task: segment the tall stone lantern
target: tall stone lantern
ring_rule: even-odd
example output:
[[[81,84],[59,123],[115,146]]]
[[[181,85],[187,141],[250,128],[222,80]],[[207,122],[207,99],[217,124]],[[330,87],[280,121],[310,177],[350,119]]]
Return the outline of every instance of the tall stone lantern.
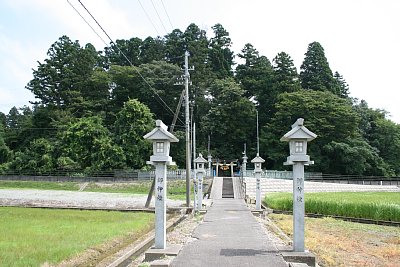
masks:
[[[208,161],[205,159],[204,158],[200,152],[199,156],[193,161],[196,163],[196,167],[198,183],[197,185],[198,187],[197,193],[198,198],[197,205],[197,210],[201,210],[202,209],[203,191],[203,178],[206,172],[205,167],[205,165]]]
[[[303,118],[299,118],[292,126],[291,130],[279,140],[289,142],[290,155],[287,157],[287,161],[283,165],[293,165],[293,237],[293,250],[296,252],[305,252],[304,241],[304,217],[305,213],[304,198],[304,165],[310,165],[314,163],[307,154],[307,144],[318,136],[305,127]]]
[[[170,147],[170,143],[179,141],[174,135],[167,131],[167,126],[160,120],[156,120],[156,128],[155,128],[144,136],[144,139],[151,140],[153,143],[153,154],[147,164],[154,165],[155,167],[155,177],[156,181],[155,186],[155,214],[156,218],[155,227],[155,249],[166,249],[166,200],[167,178],[167,165],[173,165],[172,159],[169,155]]]
[[[253,160],[252,158],[251,163],[254,163],[254,173],[256,180],[256,210],[261,210],[261,185],[260,181],[262,170],[262,163],[266,162],[265,161],[264,159],[259,156],[259,154],[257,154],[257,155]]]

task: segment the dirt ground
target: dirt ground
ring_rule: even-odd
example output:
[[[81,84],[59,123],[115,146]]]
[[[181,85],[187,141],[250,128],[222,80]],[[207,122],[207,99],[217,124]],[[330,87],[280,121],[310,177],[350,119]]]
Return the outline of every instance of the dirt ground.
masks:
[[[306,222],[305,244],[306,248],[316,255],[319,266],[371,266],[400,267],[400,227],[373,225],[348,222],[331,218],[306,218]],[[267,216],[271,220],[290,237],[292,237],[292,215],[270,214]]]

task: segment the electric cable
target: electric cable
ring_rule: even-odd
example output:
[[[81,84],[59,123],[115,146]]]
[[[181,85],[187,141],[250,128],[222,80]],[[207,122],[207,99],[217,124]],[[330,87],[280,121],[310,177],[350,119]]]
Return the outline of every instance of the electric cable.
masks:
[[[164,11],[168,19],[170,25],[173,31],[174,28],[172,24],[171,20],[167,11],[164,4],[163,0],[160,0],[162,4]]]
[[[168,35],[168,31],[167,31],[163,22],[159,14],[155,5],[154,4],[153,0],[150,0],[153,7],[155,11],[162,26],[167,35]]]
[[[170,113],[174,115],[175,114],[172,110],[165,102],[161,97],[145,78],[143,76],[137,68],[130,60],[125,54],[117,45],[109,35],[91,13],[82,2],[81,0],[77,0],[95,22],[107,37],[109,39],[112,46],[110,48],[114,49],[114,47],[116,48],[127,61],[130,65],[137,73],[141,78],[148,86],[158,98],[158,102],[166,108]],[[183,122],[179,117],[178,119],[182,124]]]
[[[68,3],[76,12],[84,21],[92,30],[103,42],[106,46],[107,47],[109,46],[105,41],[97,32],[89,23],[81,14],[74,6],[69,0],[67,0]]]
[[[152,25],[156,32],[157,32],[158,36],[160,36],[160,35],[155,25],[145,9],[140,0],[138,0],[139,3],[146,16]]]

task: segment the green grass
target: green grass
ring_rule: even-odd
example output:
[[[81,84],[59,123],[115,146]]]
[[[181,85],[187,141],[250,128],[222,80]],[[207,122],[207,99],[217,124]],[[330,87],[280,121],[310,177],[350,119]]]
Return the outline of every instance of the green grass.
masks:
[[[91,183],[86,187],[84,191],[95,192],[121,193],[136,194],[143,194],[147,195],[151,187],[151,181],[139,181],[141,182],[136,182],[120,184],[116,183],[109,184],[106,186],[95,183]],[[173,199],[184,200],[186,195],[186,180],[171,180],[167,182],[167,190],[168,198]]]
[[[137,182],[121,183],[90,183],[83,191],[90,192],[122,193],[131,194],[140,194],[147,195],[151,186],[152,181],[135,181]],[[53,182],[31,181],[0,181],[0,189],[4,188],[23,189],[59,190],[78,191],[79,189],[79,183],[75,182]],[[167,188],[168,198],[172,199],[183,200],[186,198],[186,180],[171,180],[167,182]],[[192,185],[191,186],[191,190],[193,190]]]
[[[79,184],[75,182],[48,182],[28,181],[0,181],[0,189],[8,188],[23,189],[31,189],[52,190],[60,190],[77,191],[79,188]]]
[[[306,213],[314,213],[326,215],[333,215],[378,220],[393,221],[400,222],[400,193],[396,192],[333,192],[329,193],[305,193],[305,209]],[[293,206],[292,197],[292,193],[271,193],[266,195],[265,200],[267,206],[273,209],[291,211]]]
[[[79,253],[87,249],[103,243],[116,237],[120,237],[130,233],[147,231],[153,225],[154,215],[147,213],[129,213],[97,211],[58,210],[48,209],[19,208],[9,207],[2,207],[0,210],[0,266],[39,266],[44,263],[56,264],[68,258],[75,256]]]

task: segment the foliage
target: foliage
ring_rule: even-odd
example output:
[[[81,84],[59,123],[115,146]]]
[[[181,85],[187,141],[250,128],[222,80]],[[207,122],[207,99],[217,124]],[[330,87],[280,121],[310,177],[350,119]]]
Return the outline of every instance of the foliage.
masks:
[[[400,222],[400,195],[395,192],[336,192],[332,193],[305,193],[305,212],[327,215],[331,215],[378,220],[393,221]],[[291,193],[271,193],[266,196],[265,201],[270,208],[275,209],[291,211],[293,206],[293,198]]]
[[[210,39],[209,59],[211,64],[212,73],[219,79],[224,78],[228,78],[226,77],[232,76],[232,70],[234,54],[230,49],[232,42],[228,32],[226,30],[221,24],[217,24],[211,27],[214,33],[214,37]]]
[[[4,140],[4,132],[3,125],[0,125],[0,164],[7,163],[11,155],[11,151],[6,144]]]
[[[124,106],[118,114],[115,123],[115,138],[116,144],[120,146],[123,150],[126,158],[126,163],[128,167],[138,169],[146,163],[146,161],[150,156],[152,151],[152,147],[150,143],[143,139],[143,136],[147,133],[151,131],[154,126],[153,114],[152,114],[147,106],[134,99],[125,102]]]
[[[301,66],[300,78],[301,82],[302,88],[307,89],[313,90],[328,91],[337,95],[339,95],[337,84],[334,79],[333,74],[330,68],[323,48],[320,43],[314,42],[308,45],[308,49],[305,55],[305,58]]]
[[[214,140],[213,145],[219,148],[219,157],[227,159],[232,159],[241,154],[243,143],[248,142],[250,147],[254,147],[254,131],[256,113],[254,104],[244,97],[244,91],[231,77],[223,80],[216,80],[211,89],[215,97],[212,102],[211,107],[207,115],[204,119],[204,126],[211,134],[211,138]],[[229,138],[229,142],[226,142],[226,138]]]
[[[102,244],[118,237],[123,237],[127,240],[132,238],[128,235],[137,235],[149,231],[153,221],[154,215],[149,213],[128,213],[101,211],[62,210],[48,209],[19,208],[11,207],[2,207],[0,210],[0,225],[2,240],[0,244],[0,257],[4,266],[30,266],[55,265],[88,249],[96,249]]]
[[[16,152],[13,159],[10,163],[10,168],[14,170],[21,171],[34,171],[37,173],[47,172],[52,170],[55,168],[53,155],[54,149],[54,145],[47,139],[43,138],[39,138],[32,141],[29,145],[25,150]]]
[[[115,144],[113,144],[110,133],[102,124],[101,118],[94,116],[79,119],[75,122],[69,124],[66,130],[62,133],[61,140],[63,147],[63,155],[70,158],[75,162],[79,163],[80,167],[84,169],[87,168],[93,170],[107,170],[117,168],[122,168],[125,164],[125,156],[121,147]]]
[[[94,91],[90,90],[87,85],[89,79],[100,59],[96,50],[91,44],[87,44],[83,49],[78,41],[72,42],[68,36],[63,36],[49,48],[47,54],[49,58],[45,59],[45,63],[38,62],[39,66],[33,73],[34,78],[29,82],[26,88],[32,92],[39,101],[34,102],[38,104],[54,106],[61,109],[70,109],[74,112],[84,113],[84,109],[88,104],[87,102]]]
[[[275,106],[276,112],[270,123],[262,126],[261,151],[268,154],[268,158],[272,168],[282,168],[282,162],[288,154],[288,147],[286,143],[280,141],[280,138],[289,130],[289,126],[298,118],[304,118],[306,122],[306,126],[319,136],[310,144],[308,151],[310,155],[315,161],[315,170],[322,171],[329,170],[329,162],[334,159],[327,157],[324,146],[333,141],[339,142],[357,136],[357,126],[359,118],[353,110],[351,105],[344,99],[338,97],[329,92],[309,90],[301,90],[296,92],[281,94]],[[340,172],[344,169],[335,169]]]
[[[197,151],[205,153],[211,135],[211,149],[213,158],[236,159],[241,157],[243,143],[247,143],[249,154],[255,154],[256,129],[255,109],[259,115],[261,149],[267,168],[281,169],[287,154],[287,145],[279,140],[297,118],[305,117],[307,127],[318,134],[318,138],[310,145],[310,154],[315,163],[313,170],[332,173],[391,175],[400,175],[400,132],[398,125],[389,121],[385,111],[370,109],[365,101],[359,102],[349,97],[349,85],[339,72],[332,73],[322,45],[317,42],[310,43],[299,74],[289,54],[280,51],[271,61],[248,42],[238,55],[239,61],[236,66],[230,33],[220,24],[214,24],[210,38],[205,30],[192,22],[184,31],[176,29],[162,37],[119,39],[101,52],[96,50],[92,44],[83,45],[63,35],[49,47],[45,61],[39,63],[26,87],[37,98],[32,107],[13,107],[8,114],[0,113],[0,121],[4,128],[0,135],[0,158],[1,170],[11,169],[44,171],[53,168],[67,170],[83,168],[87,171],[129,167],[144,168],[150,150],[140,137],[154,125],[148,120],[148,114],[153,114],[152,119],[161,119],[167,126],[172,123],[175,110],[178,114],[174,132],[181,141],[171,147],[171,155],[181,168],[185,164],[184,110],[178,104],[184,87],[176,85],[177,78],[181,77],[185,51],[189,52],[190,77],[193,84],[188,87],[191,111],[191,122],[196,122],[196,137]],[[47,152],[41,156],[40,151],[45,148]]]

